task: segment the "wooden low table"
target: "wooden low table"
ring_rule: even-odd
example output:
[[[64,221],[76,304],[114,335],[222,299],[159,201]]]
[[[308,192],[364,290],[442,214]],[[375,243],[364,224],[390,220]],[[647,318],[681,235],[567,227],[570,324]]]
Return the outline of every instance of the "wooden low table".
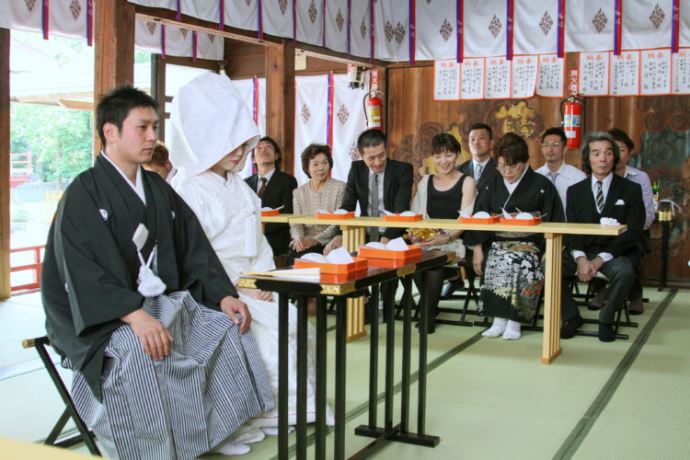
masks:
[[[278,349],[279,373],[278,415],[279,421],[278,458],[288,458],[288,333],[289,297],[297,297],[297,397],[296,450],[297,458],[302,459],[307,457],[307,347],[308,314],[307,309],[307,297],[317,297],[315,367],[316,379],[315,398],[316,411],[315,436],[315,458],[326,458],[326,397],[327,343],[326,300],[329,296],[335,300],[336,320],[334,459],[345,458],[346,337],[347,299],[361,297],[371,288],[373,292],[372,305],[370,358],[369,415],[368,423],[357,428],[355,432],[360,435],[377,438],[375,443],[382,439],[431,447],[438,445],[439,437],[425,434],[426,402],[427,331],[428,305],[421,305],[419,319],[419,345],[417,419],[417,431],[411,431],[409,421],[412,371],[411,364],[411,331],[412,275],[417,272],[441,267],[455,260],[455,255],[431,250],[415,262],[395,268],[377,268],[371,266],[365,274],[340,282],[303,281],[265,276],[242,276],[238,283],[239,287],[279,292],[279,345]],[[393,417],[395,346],[395,292],[400,279],[405,290],[403,305],[402,374],[401,402],[399,423],[394,424]],[[377,416],[378,394],[378,293],[383,292],[384,313],[387,323],[385,362],[385,406],[384,423],[379,425]]]
[[[541,362],[545,364],[551,363],[560,353],[561,293],[563,236],[576,234],[614,236],[621,234],[627,229],[625,225],[607,226],[595,224],[559,223],[543,223],[532,226],[501,224],[469,224],[450,219],[429,219],[412,222],[399,222],[385,221],[379,217],[359,217],[348,219],[320,219],[302,216],[290,219],[291,223],[305,224],[338,225],[342,228],[344,246],[350,251],[355,251],[364,239],[366,227],[427,228],[436,229],[490,231],[530,233],[539,233],[544,235],[546,241],[545,264],[544,311],[544,326]],[[357,311],[353,318],[358,322],[350,328],[357,333],[364,331],[364,314]]]

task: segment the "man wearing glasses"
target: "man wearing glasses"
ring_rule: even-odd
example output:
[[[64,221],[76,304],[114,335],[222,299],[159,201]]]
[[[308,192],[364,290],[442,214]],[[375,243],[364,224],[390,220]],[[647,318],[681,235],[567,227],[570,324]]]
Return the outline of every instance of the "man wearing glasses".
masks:
[[[555,185],[562,202],[564,209],[566,206],[566,199],[567,189],[572,185],[582,180],[586,177],[585,173],[573,166],[565,163],[565,153],[566,137],[562,128],[558,127],[554,127],[546,130],[542,136],[541,150],[546,163],[535,171],[545,176]]]

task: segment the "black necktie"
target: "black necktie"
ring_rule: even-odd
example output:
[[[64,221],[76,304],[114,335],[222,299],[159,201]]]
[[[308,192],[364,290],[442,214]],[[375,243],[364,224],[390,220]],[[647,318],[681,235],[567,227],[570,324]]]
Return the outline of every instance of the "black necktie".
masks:
[[[263,176],[260,180],[261,184],[257,193],[257,194],[259,198],[263,198],[267,185],[267,179],[264,177]]]

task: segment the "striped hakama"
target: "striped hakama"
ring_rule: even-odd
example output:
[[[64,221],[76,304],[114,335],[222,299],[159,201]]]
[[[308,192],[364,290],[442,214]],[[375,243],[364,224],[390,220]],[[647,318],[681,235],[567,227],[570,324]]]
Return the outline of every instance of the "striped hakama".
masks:
[[[106,358],[102,380],[103,404],[95,398],[81,373],[74,372],[73,397],[82,418],[95,433],[100,444],[111,457],[130,459],[192,459],[222,444],[235,431],[250,419],[275,406],[269,381],[251,331],[240,335],[239,330],[225,314],[199,305],[187,291],[145,300],[144,309],[162,323],[173,336],[170,355],[161,361],[155,361],[145,354],[140,341],[129,326],[122,326],[114,332],[106,349]]]

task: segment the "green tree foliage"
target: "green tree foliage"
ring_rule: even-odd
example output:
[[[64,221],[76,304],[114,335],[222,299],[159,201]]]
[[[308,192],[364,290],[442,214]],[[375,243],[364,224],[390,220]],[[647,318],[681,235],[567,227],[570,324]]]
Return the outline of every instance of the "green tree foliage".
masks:
[[[72,110],[56,107],[42,105],[13,103],[11,107],[11,152],[31,152],[34,171],[45,181],[49,181],[73,178],[92,165],[92,136],[93,116],[91,111]]]

